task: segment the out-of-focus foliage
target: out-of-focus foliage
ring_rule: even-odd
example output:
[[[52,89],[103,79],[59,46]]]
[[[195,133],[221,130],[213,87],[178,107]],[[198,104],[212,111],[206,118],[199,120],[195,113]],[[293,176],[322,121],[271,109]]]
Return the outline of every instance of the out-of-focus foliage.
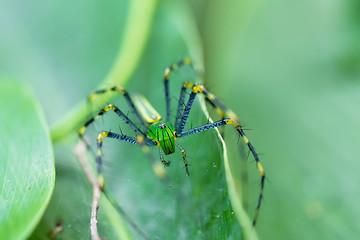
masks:
[[[356,201],[360,196],[357,184],[360,180],[358,172],[360,155],[357,149],[360,130],[360,114],[358,104],[360,100],[360,32],[358,27],[360,12],[358,1],[323,0],[289,1],[285,0],[265,1],[190,1],[202,38],[205,66],[205,85],[238,114],[250,139],[261,156],[269,181],[266,182],[263,204],[256,229],[262,239],[354,239],[360,235],[357,224],[360,220],[360,208]],[[42,1],[37,5],[23,1],[0,3],[0,73],[20,79],[32,86],[45,111],[49,124],[53,125],[96,88],[113,63],[123,33],[129,7],[127,1],[90,2],[86,1]],[[219,222],[235,218],[218,219],[218,209],[232,214],[228,201],[216,207],[199,199],[211,199],[213,191],[225,191],[223,175],[207,174],[216,166],[222,168],[213,134],[209,133],[180,143],[187,149],[191,165],[189,179],[182,173],[181,156],[171,158],[173,166],[167,170],[174,178],[175,184],[164,189],[162,184],[155,185],[148,179],[156,179],[147,161],[136,146],[105,142],[104,174],[111,190],[120,203],[151,237],[189,237],[199,225],[208,230],[207,220],[212,233]],[[164,113],[162,73],[166,66],[190,54],[182,33],[172,17],[178,5],[160,1],[143,59],[127,86],[130,92],[139,92],[147,96],[160,113]],[[57,183],[51,204],[33,238],[46,238],[47,231],[54,227],[58,218],[63,218],[65,230],[58,238],[88,238],[88,225],[91,190],[71,153],[72,142],[56,146]],[[118,237],[121,233],[114,231],[121,220],[109,213],[113,210],[104,202],[100,211],[100,234],[110,239]],[[248,204],[251,217],[256,205],[258,190],[258,173],[250,155],[248,163],[250,174]],[[194,74],[188,67],[174,75],[172,94],[175,103],[182,80],[193,80]],[[88,131],[93,139],[98,131],[120,128],[113,120],[105,118]],[[231,160],[238,160],[237,149],[242,143],[226,132]],[[214,234],[225,239],[228,234],[237,237],[242,230],[232,222],[226,222],[231,227]],[[203,121],[198,104],[190,121],[194,126]],[[165,221],[178,211],[183,211],[182,221]],[[183,199],[184,205],[172,205],[176,199]],[[205,209],[215,209],[213,214],[203,215]],[[158,187],[156,192],[148,192],[149,185]],[[155,202],[160,203],[156,208],[148,205]],[[118,105],[125,105],[121,99],[116,99]],[[91,106],[94,113],[101,107]],[[121,131],[130,132],[121,124]],[[208,162],[198,159],[211,158]],[[209,146],[204,139],[214,144]]]
[[[237,112],[246,128],[253,129],[247,133],[261,155],[269,180],[266,184],[265,200],[257,227],[260,238],[269,239],[357,239],[359,235],[360,207],[356,199],[360,197],[359,183],[360,154],[358,150],[360,127],[360,60],[359,1],[295,1],[278,0],[274,1],[234,1],[230,4],[212,1],[206,6],[193,6],[199,13],[199,20],[205,44],[206,78],[207,85]],[[257,190],[257,179],[253,177],[249,187]],[[255,205],[256,190],[250,197],[250,207]],[[251,174],[257,176],[255,170]],[[250,161],[249,168],[253,168]]]

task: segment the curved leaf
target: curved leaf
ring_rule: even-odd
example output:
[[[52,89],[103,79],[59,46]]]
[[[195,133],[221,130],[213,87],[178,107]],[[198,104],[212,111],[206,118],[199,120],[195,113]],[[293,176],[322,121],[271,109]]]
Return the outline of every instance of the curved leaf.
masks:
[[[26,239],[31,233],[40,219],[50,199],[54,186],[54,181],[55,175],[52,146],[50,140],[46,123],[43,115],[33,97],[29,92],[20,85],[6,82],[0,82],[0,107],[1,111],[0,118],[0,195],[0,239]]]

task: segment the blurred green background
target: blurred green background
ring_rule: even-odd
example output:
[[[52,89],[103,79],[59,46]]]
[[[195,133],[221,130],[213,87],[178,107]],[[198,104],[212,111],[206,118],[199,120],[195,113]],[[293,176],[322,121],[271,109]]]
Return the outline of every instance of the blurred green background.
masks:
[[[190,55],[196,59],[193,52],[204,51],[205,85],[238,114],[248,136],[259,153],[268,177],[265,187],[264,200],[256,228],[260,239],[359,239],[360,207],[357,200],[360,196],[359,184],[360,154],[358,150],[360,127],[360,28],[360,4],[357,0],[253,1],[230,1],[203,1],[178,3],[174,1],[159,1],[151,24],[149,40],[134,74],[126,84],[130,92],[140,92],[147,96],[160,113],[164,113],[162,75],[166,66]],[[90,1],[0,1],[0,75],[18,79],[31,87],[44,109],[49,125],[53,126],[77,104],[96,88],[107,73],[116,57],[119,43],[124,37],[124,27],[129,11],[128,1],[112,1],[103,2]],[[47,232],[55,223],[60,211],[71,208],[78,213],[59,238],[88,237],[87,231],[91,190],[70,152],[73,140],[56,144],[57,182],[52,202],[33,238],[45,238]],[[143,193],[152,170],[147,166],[126,164],[127,171],[116,177],[114,163],[105,163],[105,173],[117,198],[129,197],[124,203],[128,210],[135,203],[141,209],[129,211],[138,221],[151,222],[158,211],[151,212],[147,204],[133,202],[145,197],[137,192]],[[195,163],[202,153],[218,159],[212,151],[215,147],[195,153],[196,149],[204,149],[200,138],[193,140],[201,144],[191,151],[192,143],[184,143],[192,157],[191,178],[200,178],[205,175]],[[251,218],[256,205],[259,179],[255,165],[250,155],[248,162],[251,177],[249,183],[249,210]],[[135,148],[125,149],[117,144],[108,144],[108,159],[118,156],[131,156],[131,161],[142,160],[141,153]],[[182,81],[193,79],[195,74],[189,67],[174,75],[174,100]],[[189,46],[189,38],[198,36],[190,28],[197,26],[202,43]],[[230,137],[227,142],[232,151],[237,148],[237,137]],[[191,217],[184,215],[183,229],[191,228]],[[149,202],[157,202],[156,194],[163,197],[161,193],[145,194]],[[189,184],[182,174],[174,180],[181,186]],[[115,192],[117,181],[121,187],[128,182],[125,192]],[[194,126],[205,120],[195,114],[192,118]],[[169,172],[183,171],[180,160]],[[100,123],[88,134],[93,136],[102,128]],[[101,231],[108,234],[114,227],[106,224]],[[127,196],[127,190],[138,189],[133,196]],[[159,233],[160,239],[170,239],[169,235]],[[154,235],[151,229],[158,229],[150,224],[145,228]],[[232,237],[240,236],[234,226]],[[154,225],[167,224],[159,220],[155,220]],[[80,196],[75,200],[69,199],[76,193]],[[193,197],[195,193],[189,193],[185,199]],[[118,153],[110,150],[118,147]],[[93,106],[95,112],[100,106]],[[205,138],[212,140],[211,134]],[[161,202],[166,205],[165,197]],[[110,234],[107,239],[115,238]]]

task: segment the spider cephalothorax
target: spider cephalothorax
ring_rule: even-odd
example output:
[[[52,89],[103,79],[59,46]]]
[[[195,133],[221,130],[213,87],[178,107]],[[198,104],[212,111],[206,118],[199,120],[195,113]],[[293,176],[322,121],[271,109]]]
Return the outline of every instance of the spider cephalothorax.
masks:
[[[160,121],[151,125],[149,129],[148,134],[149,139],[157,142],[161,147],[165,154],[166,155],[168,155],[175,152],[175,137],[174,128],[171,123],[162,121]]]

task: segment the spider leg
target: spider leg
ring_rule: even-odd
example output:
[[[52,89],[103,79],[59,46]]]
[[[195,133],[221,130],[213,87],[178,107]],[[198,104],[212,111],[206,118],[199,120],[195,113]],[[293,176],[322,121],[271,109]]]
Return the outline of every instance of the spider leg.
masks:
[[[265,171],[255,150],[255,149],[249,140],[246,136],[239,122],[238,118],[235,113],[224,105],[215,95],[210,92],[204,87],[202,86],[203,91],[202,91],[205,96],[208,97],[209,100],[214,102],[228,117],[230,117],[231,122],[234,126],[246,144],[247,144],[250,151],[254,157],[259,172],[260,178],[261,176],[260,190],[257,207],[256,206],[255,214],[252,225],[255,226],[262,200],[263,196],[264,187],[265,179]]]
[[[133,102],[129,94],[125,88],[119,85],[111,88],[104,89],[100,89],[96,91],[88,96],[88,101],[93,101],[98,95],[105,94],[109,92],[119,92],[123,95],[127,102],[131,110],[131,111],[136,118],[137,121],[140,125],[142,130],[146,132],[147,130],[147,128]]]
[[[183,137],[195,134],[212,129],[218,127],[223,126],[228,124],[230,124],[226,122],[230,120],[231,119],[224,119],[211,123],[207,124],[197,127],[184,131],[180,134],[179,133],[180,137]]]
[[[78,130],[78,134],[80,138],[85,144],[88,150],[89,150],[94,153],[94,151],[91,147],[87,140],[85,139],[83,135],[87,127],[91,124],[97,119],[101,116],[108,112],[110,110],[114,111],[124,122],[130,126],[137,135],[141,135],[145,137],[146,138],[146,142],[151,142],[151,140],[147,138],[145,134],[127,117],[119,108],[112,104],[109,104],[101,110],[98,114],[91,118]]]
[[[157,146],[155,145],[157,144],[152,141],[133,123],[119,108],[112,104],[109,104],[109,105],[105,107],[96,115],[87,121],[84,125],[84,126],[79,129],[78,133],[80,138],[86,145],[88,149],[91,149],[90,145],[87,142],[83,137],[83,135],[87,127],[102,115],[106,113],[110,110],[114,111],[124,122],[130,126],[137,136],[135,143],[137,140],[138,145],[140,145],[142,149],[142,150],[147,156],[149,158],[154,171],[158,177],[164,179],[166,176],[166,172],[161,169],[154,159],[154,158],[148,149],[148,146]],[[118,136],[126,136],[122,134],[121,134]],[[97,152],[95,156],[98,156]]]
[[[191,65],[192,63],[191,59],[189,58],[184,58],[184,59],[170,66],[165,69],[163,77],[164,79],[165,94],[166,106],[166,121],[170,122],[171,115],[171,111],[170,96],[169,85],[170,73],[174,70],[184,65]]]
[[[182,137],[183,135],[183,130],[187,121],[191,108],[197,94],[203,90],[200,87],[189,82],[185,82],[181,90],[179,103],[177,115],[175,123],[175,132],[176,138]],[[189,175],[188,164],[186,159],[186,155],[185,151],[180,145],[176,144],[180,149],[182,153],[187,175]],[[183,104],[184,98],[186,92],[186,88],[192,88],[192,90],[185,108],[183,108]],[[224,125],[223,123],[222,125],[218,125],[220,126]],[[213,128],[216,127],[215,124]]]
[[[102,175],[102,169],[101,171],[102,161],[102,157],[103,153],[102,151],[103,139],[105,138],[109,138],[116,139],[120,141],[123,141],[128,142],[134,144],[139,144],[136,138],[131,137],[121,134],[114,133],[109,131],[109,132],[104,131],[100,133],[99,133],[97,137],[97,144],[96,161],[98,178],[98,182],[101,189],[104,189],[104,179]],[[143,142],[147,145],[151,145],[153,146],[156,144],[152,142],[147,143]]]
[[[181,124],[176,132],[176,137],[181,137],[186,136],[204,131],[217,127],[224,125],[232,124],[240,135],[244,141],[247,145],[250,151],[254,157],[261,179],[260,190],[258,201],[253,222],[253,226],[255,226],[258,215],[262,200],[265,180],[265,171],[253,146],[249,140],[246,136],[239,123],[238,118],[235,113],[224,105],[215,95],[210,92],[202,85],[195,85],[187,82],[183,85],[192,89],[192,93],[189,98],[188,104],[185,109],[182,119]],[[199,92],[203,93],[208,99],[211,103],[212,101],[215,106],[219,107],[222,112],[229,117],[225,119],[209,124],[208,124],[195,128],[185,131],[183,131],[190,109],[189,108],[187,112],[187,108],[190,103],[190,108],[193,101],[193,98],[191,101],[191,96],[195,93]]]
[[[181,119],[177,122],[179,122],[178,125],[175,125],[175,130],[176,136],[178,136],[179,137],[184,128],[191,109],[196,96],[201,90],[200,86],[194,84],[189,82],[185,82],[183,86],[183,88],[191,88],[192,90],[192,92],[191,92],[184,110],[182,114],[181,115]]]
[[[205,97],[205,101],[210,104],[211,107],[214,108],[217,113],[221,118],[222,119],[226,118],[225,117],[225,115],[223,111],[211,101],[210,101],[208,97]],[[224,128],[223,128],[219,129],[219,130],[222,137],[223,139],[224,137]]]
[[[246,158],[241,158],[241,174],[242,182],[241,180],[242,186],[242,196],[243,204],[245,209],[248,209],[248,163],[247,165],[248,154]],[[222,119],[226,118],[225,117],[225,114],[223,110],[219,107],[205,95],[205,100],[217,113],[220,117]],[[218,129],[223,139],[224,137],[225,139],[225,129],[226,128],[222,127]]]
[[[125,115],[119,108],[112,104],[109,104],[101,110],[98,114],[91,118],[79,129],[78,133],[80,138],[88,145],[88,143],[84,140],[83,135],[87,127],[102,115],[103,115],[109,111],[110,110],[114,111],[125,123],[129,125],[132,130],[138,135],[141,135],[145,137],[145,141],[148,143],[153,142],[147,138],[146,139],[146,135]]]
[[[161,161],[165,166],[170,166],[170,161],[165,161],[164,157],[163,157],[161,148],[159,148],[159,153]]]
[[[183,85],[181,89],[180,96],[178,103],[178,108],[175,122],[174,127],[176,130],[180,124],[180,123],[185,106],[185,99],[186,89],[187,89],[185,85]]]
[[[182,154],[185,167],[185,169],[188,176],[189,174],[188,165],[186,157],[186,153],[184,149],[178,144],[175,145],[181,150]]]
[[[214,104],[215,103],[208,99],[210,98],[206,97],[205,97],[205,101],[209,103],[216,111],[221,118],[223,119],[225,118],[225,114],[224,113],[221,109],[221,108],[218,107]]]
[[[193,103],[197,94],[198,93],[202,93],[204,88],[204,86],[200,85],[194,85],[193,83],[189,82],[184,82],[183,86],[181,90],[178,108],[177,115],[174,128],[177,135],[180,136],[184,128],[191,109]],[[219,107],[211,100],[205,95],[205,99],[217,112],[222,119],[224,119],[225,115],[223,110]],[[192,90],[185,108],[183,107],[186,90],[188,88],[192,89]]]

